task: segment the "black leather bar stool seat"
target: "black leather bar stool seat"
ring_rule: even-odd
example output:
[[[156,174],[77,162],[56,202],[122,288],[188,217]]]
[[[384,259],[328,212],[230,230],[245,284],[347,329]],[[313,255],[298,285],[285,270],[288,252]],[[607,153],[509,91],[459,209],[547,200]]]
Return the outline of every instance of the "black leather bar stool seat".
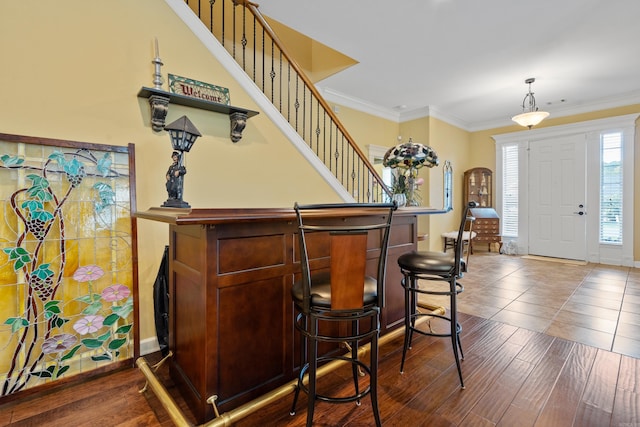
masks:
[[[407,352],[410,348],[414,333],[430,336],[445,337],[450,337],[461,386],[464,389],[464,383],[460,361],[464,358],[460,338],[460,334],[462,330],[457,318],[457,295],[464,290],[463,285],[457,281],[466,270],[466,264],[462,254],[464,242],[462,238],[468,219],[467,215],[469,208],[475,207],[475,202],[471,202],[464,208],[453,253],[448,252],[414,251],[402,255],[397,259],[403,276],[402,285],[405,291],[405,332],[403,352],[400,371],[404,373],[404,366]],[[422,312],[418,310],[418,300],[420,295],[448,296],[450,305],[449,313],[440,314],[433,312]],[[424,316],[442,319],[450,325],[449,332],[437,332],[432,329],[430,323],[427,330],[423,325],[417,325],[416,320]]]
[[[408,270],[417,274],[430,274],[449,275],[453,273],[453,269],[455,265],[455,253],[446,253],[417,251],[413,251],[400,256],[398,262],[401,268]],[[466,264],[465,260],[461,260],[461,271],[466,271]]]
[[[313,274],[313,284],[311,298],[311,305],[318,307],[323,307],[327,310],[331,308],[331,278],[328,272]],[[363,302],[366,306],[377,302],[377,280],[370,277],[365,277],[364,291],[363,296]],[[298,280],[293,286],[291,292],[293,300],[297,303],[302,303],[304,297],[303,282]]]

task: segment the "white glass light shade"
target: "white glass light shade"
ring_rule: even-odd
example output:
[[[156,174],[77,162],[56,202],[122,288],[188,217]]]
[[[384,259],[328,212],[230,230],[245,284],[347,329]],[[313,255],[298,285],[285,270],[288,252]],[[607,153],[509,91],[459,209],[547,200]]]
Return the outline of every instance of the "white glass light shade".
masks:
[[[521,126],[530,128],[540,123],[544,119],[549,116],[549,113],[544,111],[532,111],[524,113],[512,117],[512,120]]]

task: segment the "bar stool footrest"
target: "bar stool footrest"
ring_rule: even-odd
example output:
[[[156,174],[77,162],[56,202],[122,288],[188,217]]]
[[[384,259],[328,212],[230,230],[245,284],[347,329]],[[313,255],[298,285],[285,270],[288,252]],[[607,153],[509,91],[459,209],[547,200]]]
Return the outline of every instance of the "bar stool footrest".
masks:
[[[338,397],[328,396],[316,393],[315,399],[330,403],[346,403],[360,400],[370,394],[371,390],[369,385],[359,392],[359,393],[348,396]],[[340,360],[357,366],[363,370],[367,375],[371,376],[371,368],[360,360],[355,360],[351,358],[343,356],[324,356],[317,359],[319,364],[332,361]],[[302,368],[298,376],[298,387],[309,396],[308,386],[304,383],[303,379],[306,374],[310,364],[306,363]]]

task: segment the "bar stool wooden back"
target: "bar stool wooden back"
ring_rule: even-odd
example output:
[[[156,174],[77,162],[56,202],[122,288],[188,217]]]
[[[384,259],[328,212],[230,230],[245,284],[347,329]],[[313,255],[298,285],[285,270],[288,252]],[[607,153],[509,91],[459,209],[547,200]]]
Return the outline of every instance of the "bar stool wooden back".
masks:
[[[450,337],[461,386],[464,389],[464,384],[460,362],[464,358],[460,340],[460,333],[462,329],[457,319],[457,295],[464,289],[462,284],[457,281],[466,271],[466,265],[463,255],[463,234],[469,220],[468,215],[469,209],[475,207],[476,202],[470,202],[463,210],[453,252],[413,251],[402,255],[397,259],[403,275],[402,284],[405,291],[405,331],[404,344],[400,370],[403,374],[407,350],[411,348],[411,344],[414,333],[430,336],[445,337]],[[425,295],[446,296],[449,300],[449,313],[439,314],[429,311],[422,312],[418,310],[418,295]],[[439,332],[432,329],[430,320],[426,325],[417,325],[416,320],[424,316],[441,319],[448,323],[450,327],[448,331]]]
[[[293,416],[300,390],[308,393],[307,426],[312,425],[316,400],[334,403],[355,402],[359,405],[362,398],[370,394],[376,426],[381,426],[377,397],[378,340],[380,328],[379,314],[383,305],[387,255],[392,216],[396,204],[332,204],[300,205],[296,203],[295,208],[299,227],[298,238],[302,278],[294,282],[291,292],[296,311],[295,326],[302,336],[302,361],[291,411]],[[346,396],[318,392],[317,375],[318,365],[339,359],[352,365],[353,392]],[[370,341],[369,364],[360,359],[358,352],[360,344],[364,341]],[[320,342],[332,343],[327,351],[320,355],[317,347]],[[312,238],[315,247],[324,248],[315,253],[308,253],[308,243]],[[360,380],[360,372],[369,377],[368,386],[365,379]],[[338,343],[345,343],[348,351],[340,350]],[[308,382],[303,381],[308,374]]]

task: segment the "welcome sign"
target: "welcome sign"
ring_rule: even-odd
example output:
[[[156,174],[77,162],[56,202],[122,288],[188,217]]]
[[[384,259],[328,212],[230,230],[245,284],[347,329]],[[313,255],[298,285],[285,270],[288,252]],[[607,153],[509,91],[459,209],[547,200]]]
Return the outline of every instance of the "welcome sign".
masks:
[[[199,99],[206,101],[219,103],[221,104],[230,105],[230,99],[229,90],[226,88],[175,75],[171,74],[168,74],[169,80],[169,87],[171,92],[177,94]]]

